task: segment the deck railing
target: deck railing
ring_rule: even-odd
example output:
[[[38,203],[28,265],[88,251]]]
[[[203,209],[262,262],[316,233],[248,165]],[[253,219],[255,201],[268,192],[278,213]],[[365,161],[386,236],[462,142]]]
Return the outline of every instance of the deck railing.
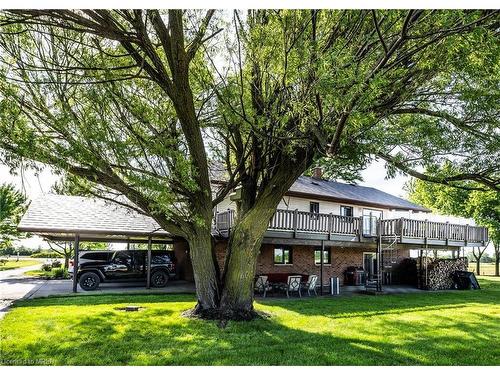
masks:
[[[278,209],[270,221],[269,226],[269,230],[277,230],[294,231],[320,233],[345,234],[349,234],[356,235],[359,230],[359,218],[328,214],[307,212],[303,211]]]
[[[320,213],[314,213],[296,210],[277,209],[269,224],[269,230],[274,231],[302,232],[335,235],[350,235],[354,236],[367,235],[376,235],[378,231],[377,219],[375,223],[365,217],[352,217]],[[458,241],[476,243],[486,243],[488,236],[487,229],[483,227],[403,218],[381,220],[381,236],[397,236],[402,238]],[[234,211],[228,210],[215,214],[215,228],[220,231],[228,231],[234,224]],[[367,226],[368,222],[371,228],[367,231],[363,226]]]
[[[419,220],[403,218],[391,219],[382,220],[382,236],[391,236],[396,235],[401,237],[414,238],[425,238],[433,240],[447,240],[469,242],[475,243],[486,242],[488,238],[487,228],[482,227],[467,225],[437,222],[425,220]]]

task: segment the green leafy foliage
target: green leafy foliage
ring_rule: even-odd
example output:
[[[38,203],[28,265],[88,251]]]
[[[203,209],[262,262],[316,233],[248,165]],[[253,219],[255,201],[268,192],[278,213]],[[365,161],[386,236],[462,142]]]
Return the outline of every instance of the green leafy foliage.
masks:
[[[0,187],[0,249],[5,248],[11,245],[13,240],[23,237],[23,235],[17,229],[17,225],[25,211],[27,202],[26,197],[11,184],[2,184]]]
[[[480,186],[472,184],[463,184],[462,188],[452,187],[416,180],[412,180],[407,188],[410,200],[430,208],[439,213],[473,218],[478,225],[482,225],[487,227],[489,236],[496,249],[500,246],[500,192],[488,190],[465,190],[464,188],[473,188],[480,189]]]

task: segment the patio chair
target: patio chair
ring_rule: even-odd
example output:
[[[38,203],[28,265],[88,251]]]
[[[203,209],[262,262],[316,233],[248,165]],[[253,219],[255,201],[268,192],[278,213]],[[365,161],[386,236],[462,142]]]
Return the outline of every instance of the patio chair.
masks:
[[[291,293],[296,292],[298,293],[299,297],[301,297],[301,282],[302,276],[298,275],[288,276],[288,280],[284,287],[287,297],[288,298],[289,298]]]
[[[311,292],[315,292],[314,293],[317,297],[317,291],[316,291],[318,284],[318,276],[316,275],[309,275],[307,282],[303,283],[303,287],[306,291],[307,290],[308,295],[311,296]]]
[[[268,280],[268,276],[264,275],[260,275],[262,276],[258,276],[257,281],[256,279],[254,290],[259,293],[263,293],[262,294],[264,298],[266,297],[266,293],[271,290],[271,286],[269,284]]]

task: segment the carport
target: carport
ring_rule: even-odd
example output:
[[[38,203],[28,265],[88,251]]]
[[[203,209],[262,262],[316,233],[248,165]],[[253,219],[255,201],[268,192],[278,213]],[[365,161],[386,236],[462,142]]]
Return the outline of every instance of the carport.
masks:
[[[80,246],[82,242],[127,243],[140,243],[147,244],[147,279],[146,288],[150,288],[151,257],[153,244],[172,244],[175,238],[159,227],[157,223],[150,217],[142,214],[131,208],[103,199],[87,197],[46,194],[32,201],[18,226],[18,230],[38,235],[50,241],[70,241],[74,243],[74,252],[73,293],[77,292],[77,275]]]

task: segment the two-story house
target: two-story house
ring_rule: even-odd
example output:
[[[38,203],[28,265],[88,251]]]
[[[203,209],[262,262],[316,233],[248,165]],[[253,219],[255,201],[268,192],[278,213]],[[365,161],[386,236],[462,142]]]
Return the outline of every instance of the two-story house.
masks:
[[[440,222],[423,219],[428,209],[374,188],[336,182],[323,179],[318,169],[312,177],[301,176],[284,196],[269,224],[263,240],[256,270],[257,274],[279,274],[318,275],[325,286],[331,277],[339,277],[340,283],[344,283],[344,273],[348,268],[361,270],[365,276],[391,282],[393,272],[402,260],[409,257],[411,250],[434,249],[448,250],[454,254],[464,246],[483,246],[488,242],[487,228],[448,222]],[[192,282],[193,274],[187,242],[166,232],[150,217],[101,199],[54,195],[44,195],[33,201],[20,223],[18,229],[37,234],[52,241],[73,241],[76,253],[80,242],[139,243],[148,244],[148,254],[151,250],[151,243],[172,246],[177,259],[178,277]],[[237,196],[237,191],[229,194],[214,210],[213,236],[216,242],[216,255],[221,269],[224,263],[228,240],[234,222]],[[72,288],[76,292],[76,281]]]
[[[410,257],[410,250],[434,249],[449,250],[455,256],[461,247],[484,245],[487,240],[486,228],[422,220],[422,213],[430,213],[429,209],[374,188],[331,181],[322,178],[320,170],[315,170],[312,177],[301,176],[292,186],[281,201],[265,235],[258,260],[256,274],[314,274],[322,276],[323,283],[327,285],[329,277],[339,277],[342,284],[347,267],[362,269],[368,277],[378,275],[390,282],[392,271],[402,259]],[[216,249],[218,262],[223,267],[228,238],[235,216],[237,193],[228,195],[216,208],[214,219],[214,235],[217,241]],[[177,249],[187,246],[177,243]],[[419,220],[411,218],[418,213]],[[191,273],[187,271],[185,275],[189,278]]]

